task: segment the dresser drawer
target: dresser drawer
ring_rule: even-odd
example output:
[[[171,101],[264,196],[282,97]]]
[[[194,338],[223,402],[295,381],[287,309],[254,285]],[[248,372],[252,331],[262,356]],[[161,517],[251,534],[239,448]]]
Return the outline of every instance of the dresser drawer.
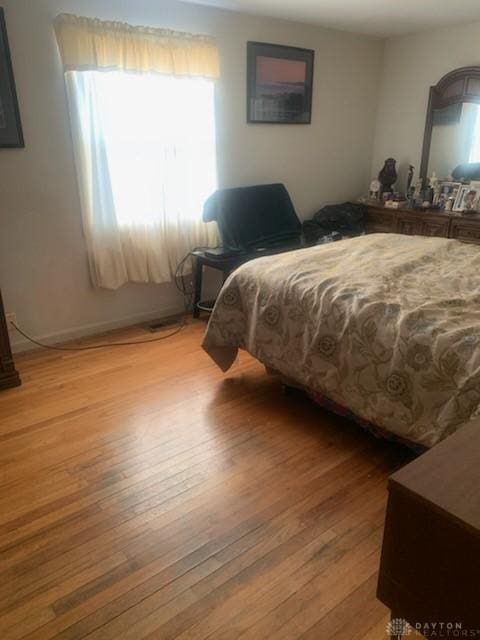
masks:
[[[478,244],[480,244],[480,222],[471,221],[464,219],[460,219],[458,220],[452,220],[450,236],[463,242]]]
[[[438,237],[449,237],[449,232],[450,220],[442,216],[437,216],[430,214],[425,214],[421,212],[414,214],[399,214],[397,220],[397,233],[409,235],[418,235]]]
[[[422,222],[418,216],[413,216],[399,215],[397,219],[396,230],[397,233],[407,235],[422,235]]]
[[[421,234],[426,236],[441,237],[449,237],[450,224],[450,220],[443,218],[435,219],[429,217],[429,219],[422,222]]]
[[[369,233],[391,233],[395,232],[395,214],[393,211],[383,210],[375,210],[369,209],[366,218],[366,231]]]

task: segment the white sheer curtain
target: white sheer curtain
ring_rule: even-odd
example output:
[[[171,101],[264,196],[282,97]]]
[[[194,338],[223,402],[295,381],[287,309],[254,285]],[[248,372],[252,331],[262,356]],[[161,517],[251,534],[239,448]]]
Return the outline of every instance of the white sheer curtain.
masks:
[[[157,73],[104,71],[67,71],[65,75],[70,108],[78,179],[92,279],[97,286],[116,288],[128,281],[141,282],[165,282],[170,280],[180,259],[194,246],[215,246],[218,240],[216,224],[204,224],[201,218],[203,203],[216,188],[216,165],[213,79],[185,76],[168,76]]]

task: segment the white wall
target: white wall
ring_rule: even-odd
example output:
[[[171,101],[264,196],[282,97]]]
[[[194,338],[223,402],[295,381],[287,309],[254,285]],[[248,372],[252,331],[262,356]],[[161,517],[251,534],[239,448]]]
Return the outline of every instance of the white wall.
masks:
[[[324,203],[355,197],[366,189],[370,176],[372,146],[383,45],[379,40],[283,21],[249,16],[167,0],[3,0],[26,143],[25,150],[0,150],[0,282],[7,311],[16,311],[19,324],[33,336],[65,337],[172,312],[182,304],[173,285],[128,285],[117,291],[95,290],[90,285],[81,227],[80,214],[62,72],[52,29],[52,18],[62,12],[212,34],[218,38],[223,73],[217,89],[218,158],[220,187],[276,181],[285,182],[300,215],[307,218]],[[255,40],[308,47],[316,50],[312,126],[246,125],[246,40]]]
[[[385,42],[384,62],[379,100],[372,169],[372,176],[376,175],[387,157],[391,156],[397,159],[400,169],[399,190],[405,190],[406,172],[409,163],[415,164],[417,177],[419,171],[428,98],[430,86],[435,85],[446,73],[460,67],[480,64],[480,22],[443,29],[430,30],[409,36],[391,38]]]

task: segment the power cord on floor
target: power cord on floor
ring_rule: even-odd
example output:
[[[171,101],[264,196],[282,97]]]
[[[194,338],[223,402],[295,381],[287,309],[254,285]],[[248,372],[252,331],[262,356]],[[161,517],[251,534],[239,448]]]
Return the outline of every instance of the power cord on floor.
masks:
[[[49,345],[35,339],[19,328],[15,322],[9,320],[9,324],[21,335],[33,344],[46,349],[58,351],[84,351],[112,347],[137,345],[158,342],[172,337],[180,332],[186,326],[186,316],[191,307],[193,296],[193,288],[189,289],[185,281],[184,267],[188,260],[192,255],[194,251],[203,250],[206,248],[198,247],[187,253],[177,265],[174,276],[174,281],[177,288],[184,296],[185,313],[182,318],[177,328],[165,335],[150,339],[133,341],[110,342],[81,347],[74,347]]]
[[[185,326],[186,320],[184,315],[179,325],[176,329],[165,335],[150,339],[133,341],[111,342],[81,347],[75,347],[48,345],[33,338],[27,334],[22,330],[12,321],[9,322],[12,327],[25,338],[32,343],[40,347],[51,350],[60,351],[83,351],[106,348],[110,347],[138,345],[142,344],[158,342],[174,336],[180,332]]]

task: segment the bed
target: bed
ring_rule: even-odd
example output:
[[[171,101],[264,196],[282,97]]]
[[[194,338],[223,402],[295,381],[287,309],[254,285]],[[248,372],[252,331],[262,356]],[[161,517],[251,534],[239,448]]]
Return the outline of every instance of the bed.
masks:
[[[372,234],[320,246],[257,259],[240,267],[226,281],[216,302],[202,346],[222,370],[227,371],[235,361],[239,349],[245,349],[266,366],[311,392],[327,398],[356,416],[401,439],[426,447],[431,447],[480,413],[480,252],[478,247],[454,240],[392,234]]]

